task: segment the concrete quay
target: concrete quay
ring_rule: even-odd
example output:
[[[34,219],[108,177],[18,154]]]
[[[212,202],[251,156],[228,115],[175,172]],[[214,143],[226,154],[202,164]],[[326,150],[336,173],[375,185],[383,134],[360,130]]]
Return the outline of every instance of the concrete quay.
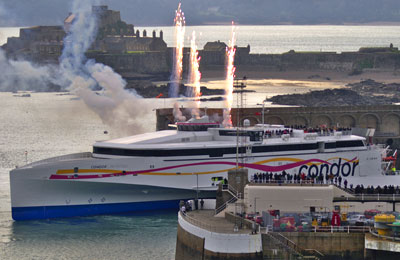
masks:
[[[175,260],[189,259],[200,260],[229,259],[242,260],[249,259],[314,259],[344,259],[359,260],[400,259],[400,239],[378,236],[368,228],[356,227],[345,228],[317,227],[308,232],[272,232],[265,228],[258,228],[257,234],[253,234],[248,225],[251,221],[242,219],[242,223],[228,214],[223,217],[216,217],[213,210],[197,210],[186,213],[178,212],[178,227]]]
[[[257,260],[262,259],[262,243],[261,234],[252,234],[251,229],[245,228],[235,230],[235,224],[224,218],[214,217],[214,210],[199,210],[186,213],[179,212],[178,217],[178,224],[176,250],[175,260],[191,259],[196,260],[226,259],[243,260],[241,259]]]

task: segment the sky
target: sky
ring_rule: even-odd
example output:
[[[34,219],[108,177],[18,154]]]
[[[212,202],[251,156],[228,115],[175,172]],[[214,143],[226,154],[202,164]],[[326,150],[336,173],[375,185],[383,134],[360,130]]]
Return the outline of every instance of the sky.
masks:
[[[394,0],[273,0],[182,0],[182,7],[185,13],[187,25],[224,24],[230,24],[232,20],[239,24],[347,24],[387,22],[396,23],[400,22],[400,0]],[[72,0],[0,0],[0,26],[4,27],[13,26],[61,25],[64,19],[72,9]],[[138,26],[172,25],[175,12],[179,1],[171,0],[97,0],[98,4],[108,5],[109,9],[121,11],[122,20]]]

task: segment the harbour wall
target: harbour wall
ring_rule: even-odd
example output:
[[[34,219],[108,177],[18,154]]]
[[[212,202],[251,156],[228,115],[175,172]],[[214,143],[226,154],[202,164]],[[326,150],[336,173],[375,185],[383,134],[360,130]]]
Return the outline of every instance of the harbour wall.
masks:
[[[341,53],[329,52],[297,52],[293,51],[281,54],[251,54],[247,51],[240,50],[245,48],[238,48],[235,59],[236,71],[241,74],[252,73],[259,71],[265,72],[272,71],[333,71],[344,72],[350,74],[359,74],[366,70],[375,71],[398,71],[400,68],[400,52],[396,51],[390,52],[375,52],[371,53],[355,52],[345,52]],[[173,48],[169,47],[166,51],[161,50],[149,51],[138,51],[113,53],[98,51],[87,51],[86,56],[111,67],[120,74],[140,73],[161,75],[167,80],[173,68],[172,53]],[[209,71],[224,73],[226,68],[225,61],[225,50],[221,51],[213,51],[199,50],[199,56],[201,57],[200,70],[203,74]],[[38,53],[32,52],[16,54],[10,53],[8,55],[13,58],[22,58],[39,63],[57,63],[61,54],[62,47],[58,46],[58,51],[47,53]],[[183,75],[186,76],[189,67],[188,58],[190,54],[187,49],[184,53],[183,66]]]
[[[217,259],[221,260],[225,259],[242,260],[262,260],[262,252],[261,235],[223,233],[213,232],[201,227],[198,225],[194,225],[183,219],[179,213],[178,220],[178,224],[176,250],[175,260],[182,260],[190,259],[197,260],[212,260]]]
[[[364,250],[365,233],[329,233],[307,232],[286,232],[282,233],[285,237],[295,243],[299,248],[306,249],[313,249],[325,255],[319,259],[327,260],[352,259],[352,260],[365,259]],[[277,252],[274,243],[269,236],[263,234],[262,240],[263,242],[263,254],[266,259],[272,258],[275,256],[279,256],[283,259],[287,259],[283,250]]]
[[[277,244],[273,237],[265,233],[253,235],[254,234],[221,233],[210,231],[203,227],[198,223],[195,225],[190,223],[179,214],[177,236],[175,260],[182,260],[190,259],[197,260],[209,260],[226,259],[243,260],[248,259],[252,260],[271,259],[295,259],[291,253],[284,247],[280,244]],[[351,233],[343,232],[339,233],[321,232],[283,232],[282,235],[297,245],[297,250],[299,250],[305,255],[318,255],[319,259],[333,260],[348,259],[356,260],[360,259],[378,259],[383,256],[390,256],[390,253],[386,252],[369,250],[365,250],[365,233]]]
[[[365,70],[382,71],[396,71],[400,69],[400,53],[396,52],[380,53],[367,53],[353,52],[341,53],[319,52],[292,52],[280,54],[251,54],[238,51],[235,60],[236,71],[246,75],[245,72],[264,71],[289,71],[293,70],[298,71],[336,71],[349,73],[361,73]],[[87,53],[87,56],[112,67],[116,71],[123,74],[129,73],[163,74],[168,75],[172,71],[173,65],[171,47],[166,51],[159,51],[115,54],[103,53]],[[200,72],[215,71],[225,72],[226,67],[225,62],[225,52],[209,51],[198,51],[201,58],[200,67]],[[184,53],[183,74],[185,76],[189,66],[188,61],[189,53]]]

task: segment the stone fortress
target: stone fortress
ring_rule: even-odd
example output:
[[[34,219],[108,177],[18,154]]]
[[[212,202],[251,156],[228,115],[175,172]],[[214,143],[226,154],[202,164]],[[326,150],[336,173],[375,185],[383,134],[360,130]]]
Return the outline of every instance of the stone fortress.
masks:
[[[94,42],[86,54],[87,57],[110,66],[127,79],[168,79],[172,66],[172,59],[173,47],[168,47],[163,38],[162,30],[157,36],[155,31],[151,32],[135,30],[134,26],[121,20],[119,11],[109,10],[107,6],[93,6],[92,11],[98,19],[98,32]],[[236,48],[235,65],[241,73],[253,71],[276,71],[299,70],[339,71],[357,74],[365,70],[384,70],[395,71],[400,68],[400,51],[392,46],[385,48],[362,48],[357,52],[299,52],[291,51],[281,54],[250,54],[250,46]],[[64,26],[39,26],[20,29],[20,37],[10,37],[3,47],[10,58],[23,58],[39,63],[57,63],[63,48],[64,36],[68,33],[75,18],[75,14],[69,14],[64,21]],[[226,44],[219,41],[207,43],[199,53],[201,57],[200,71],[221,71],[221,76],[225,68],[225,54]],[[184,59],[190,55],[190,48],[184,48]],[[184,66],[184,71],[187,70],[187,62]]]

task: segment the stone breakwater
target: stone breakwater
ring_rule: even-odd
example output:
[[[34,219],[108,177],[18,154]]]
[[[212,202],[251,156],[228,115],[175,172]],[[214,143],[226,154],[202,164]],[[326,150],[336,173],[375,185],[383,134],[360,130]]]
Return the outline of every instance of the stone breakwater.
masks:
[[[145,98],[152,98],[157,97],[164,98],[168,98],[168,92],[170,87],[170,83],[158,86],[154,85],[151,81],[146,81],[138,80],[136,81],[128,81],[127,89],[133,89],[140,95]],[[202,96],[217,95],[224,95],[224,89],[210,89],[204,86],[201,86],[200,89]],[[180,84],[179,89],[179,96],[187,96],[187,93],[191,93],[191,87],[187,86],[183,84]]]
[[[376,82],[373,80],[366,80],[358,83],[353,83],[346,85],[346,88],[342,89],[330,89],[319,91],[313,91],[303,94],[298,94],[280,95],[272,97],[266,100],[273,102],[274,104],[287,105],[292,105],[310,107],[342,106],[378,105],[397,103],[400,102],[400,83],[392,83],[388,84]]]

